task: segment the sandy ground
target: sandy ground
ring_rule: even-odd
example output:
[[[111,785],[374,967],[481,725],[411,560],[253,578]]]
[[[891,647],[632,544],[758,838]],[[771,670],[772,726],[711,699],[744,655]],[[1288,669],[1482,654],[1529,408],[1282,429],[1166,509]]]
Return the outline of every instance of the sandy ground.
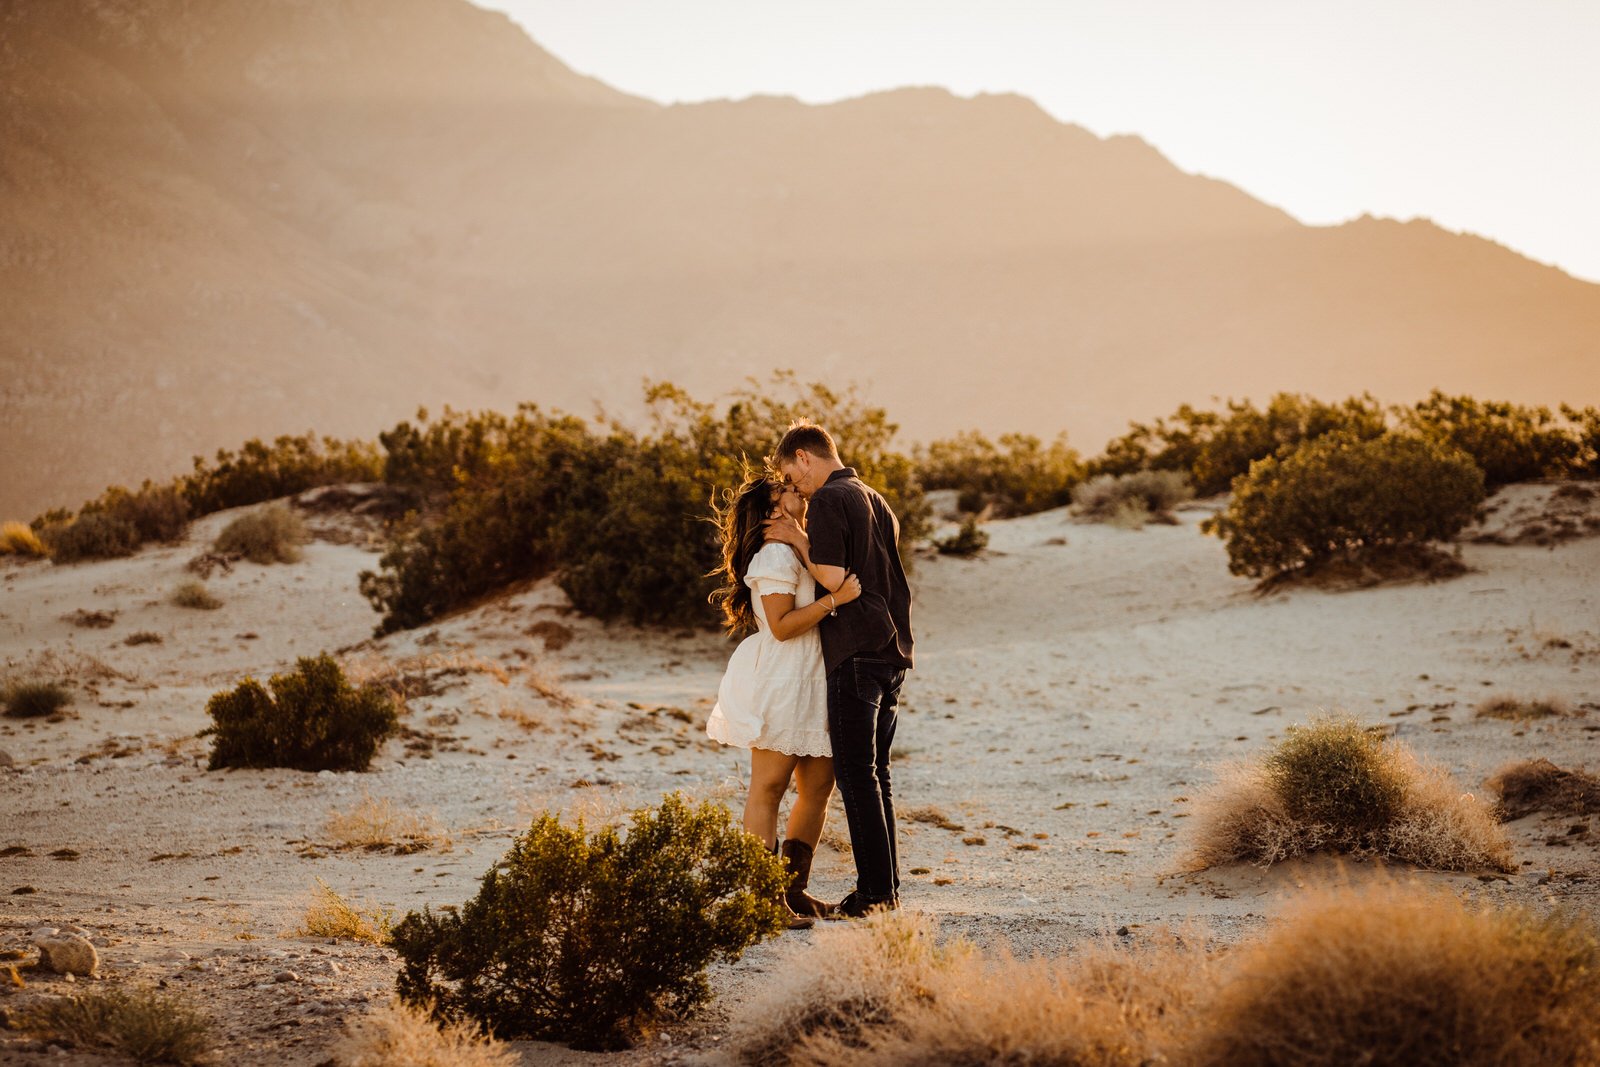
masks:
[[[705,739],[702,727],[731,645],[717,635],[610,628],[569,613],[554,586],[540,582],[427,628],[377,640],[355,576],[378,558],[357,536],[314,541],[295,565],[240,564],[208,581],[224,606],[207,612],[165,602],[192,559],[232,514],[199,521],[186,541],[119,560],[69,566],[0,559],[0,657],[9,671],[38,668],[75,679],[76,704],[61,722],[0,720],[0,747],[13,765],[0,773],[0,947],[25,947],[37,927],[81,926],[100,944],[103,981],[149,980],[189,992],[217,1017],[230,1063],[321,1064],[343,1020],[389,997],[397,967],[387,949],[295,936],[317,878],[347,897],[400,910],[464,902],[515,831],[542,808],[612,812],[676,789],[741,803],[745,759]],[[1200,919],[1224,940],[1250,933],[1299,885],[1372,870],[1323,862],[1183,873],[1187,807],[1225,762],[1255,754],[1291,724],[1334,708],[1392,728],[1417,754],[1444,763],[1472,793],[1501,762],[1527,756],[1593,769],[1600,694],[1600,537],[1581,537],[1551,546],[1464,543],[1470,574],[1449,581],[1340,592],[1295,589],[1260,597],[1227,571],[1223,544],[1196,531],[1215,501],[1183,510],[1180,524],[1133,531],[1074,523],[1061,511],[990,524],[991,549],[972,561],[920,556],[914,574],[918,668],[909,678],[896,747],[896,792],[902,812],[935,806],[962,830],[902,819],[907,905],[938,915],[944,931],[1053,954],[1088,936]],[[369,774],[205,770],[205,699],[249,673],[263,678],[321,650],[336,651],[357,676],[400,670],[415,690],[404,715],[411,737],[389,742]],[[1566,835],[1567,822],[1534,814],[1510,826],[1523,872],[1509,877],[1425,876],[1493,899],[1595,906],[1600,893],[1595,834]],[[770,942],[714,973],[717,1001],[702,1015],[634,1051],[604,1057],[519,1042],[524,1062],[719,1062],[729,1020],[785,956]],[[335,849],[323,824],[367,794],[437,819],[450,843],[408,856]],[[1495,693],[1563,696],[1579,714],[1525,725],[1473,717],[1475,703]],[[812,881],[824,896],[842,896],[853,874],[848,856],[825,846]],[[101,1063],[0,1033],[0,1060]],[[1497,499],[1496,519],[1545,509],[1549,486],[1513,486]],[[62,979],[31,973],[28,989],[0,993],[0,1008],[71,987]],[[525,631],[550,621],[574,634],[559,650]],[[108,626],[78,626],[78,611],[110,613]],[[160,643],[124,644],[138,630],[160,634]]]

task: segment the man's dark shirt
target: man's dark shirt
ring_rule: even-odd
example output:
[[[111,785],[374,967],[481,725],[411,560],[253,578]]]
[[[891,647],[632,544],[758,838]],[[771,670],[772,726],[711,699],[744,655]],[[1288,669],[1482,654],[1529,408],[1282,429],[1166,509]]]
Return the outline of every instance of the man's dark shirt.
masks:
[[[852,655],[870,654],[907,669],[912,667],[911,595],[897,547],[899,522],[882,496],[859,479],[854,469],[846,467],[832,473],[810,499],[807,518],[812,563],[840,567],[860,578],[863,595],[822,620],[819,629],[826,671],[830,673]]]

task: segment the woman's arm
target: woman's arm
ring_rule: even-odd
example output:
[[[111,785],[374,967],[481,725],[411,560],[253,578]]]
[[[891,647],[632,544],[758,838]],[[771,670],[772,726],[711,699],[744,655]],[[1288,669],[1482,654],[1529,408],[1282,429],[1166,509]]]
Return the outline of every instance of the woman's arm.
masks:
[[[770,519],[765,523],[767,536],[791,546],[804,566],[819,586],[828,591],[837,591],[846,578],[845,567],[815,564],[810,557],[810,542],[805,530],[791,519],[784,517],[779,519]]]
[[[858,598],[860,594],[860,582],[854,575],[848,575],[837,591],[827,593],[812,604],[802,608],[794,607],[795,595],[786,593],[765,595],[759,598],[772,635],[780,641],[785,641],[811,630],[836,607]]]

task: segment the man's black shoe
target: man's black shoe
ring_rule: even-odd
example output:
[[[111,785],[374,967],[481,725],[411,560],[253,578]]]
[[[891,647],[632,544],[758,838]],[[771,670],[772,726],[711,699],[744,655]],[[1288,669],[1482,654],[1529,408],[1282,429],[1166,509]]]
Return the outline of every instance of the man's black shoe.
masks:
[[[860,918],[875,910],[896,910],[899,906],[899,901],[895,897],[879,898],[867,897],[853,890],[834,908],[834,914],[849,918]]]

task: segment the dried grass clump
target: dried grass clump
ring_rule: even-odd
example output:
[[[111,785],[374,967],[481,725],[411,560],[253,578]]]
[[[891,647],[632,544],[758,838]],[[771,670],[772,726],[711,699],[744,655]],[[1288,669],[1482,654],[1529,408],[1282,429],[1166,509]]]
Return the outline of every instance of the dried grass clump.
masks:
[[[394,913],[378,907],[360,908],[343,898],[318,877],[312,900],[296,934],[303,936],[342,938],[370,944],[385,944],[394,924]]]
[[[790,961],[773,969],[784,977],[745,1012],[731,1037],[742,1061],[752,1065],[828,1062],[818,1056],[858,1051],[865,1044],[867,1032],[899,1019],[916,1000],[927,995],[933,976],[977,952],[972,943],[958,940],[945,947],[936,943],[937,923],[932,917],[902,910],[871,913],[865,920],[845,926],[818,929],[811,949],[792,954]],[[799,1042],[812,1042],[816,1053],[808,1058],[799,1053]]]
[[[66,684],[57,680],[25,679],[0,685],[0,701],[4,706],[4,716],[11,718],[45,718],[56,714],[72,702],[72,692]]]
[[[25,1011],[17,1021],[18,1028],[38,1037],[71,1046],[109,1049],[142,1063],[196,1064],[202,1061],[210,1047],[211,1020],[180,997],[147,988],[111,989],[92,990],[76,997],[48,1000]]]
[[[1192,498],[1194,494],[1185,473],[1172,470],[1142,470],[1122,475],[1103,474],[1076,485],[1071,492],[1077,516],[1088,521],[1108,522],[1127,528],[1139,528],[1151,520],[1171,524],[1177,521],[1173,511],[1176,506]]]
[[[1525,721],[1544,718],[1569,716],[1573,714],[1572,706],[1561,697],[1552,695],[1539,698],[1529,698],[1506,694],[1497,694],[1484,699],[1475,708],[1475,717],[1519,721]]]
[[[784,977],[753,1005],[734,1041],[744,1063],[816,1067],[841,1065],[1038,1064],[1121,1067],[1161,1061],[1171,1021],[1183,1014],[1205,985],[1212,966],[1200,940],[1164,934],[1130,949],[1100,941],[1078,949],[1069,958],[1018,960],[1005,950],[987,959],[964,937],[937,944],[934,919],[904,912],[878,913],[862,923],[819,931],[816,941],[774,971]]]
[[[1325,851],[1377,855],[1437,870],[1514,869],[1508,840],[1484,804],[1462,791],[1443,768],[1420,763],[1403,746],[1375,735],[1350,718],[1329,718],[1290,728],[1288,735],[1259,762],[1225,768],[1217,785],[1197,800],[1192,862],[1199,868],[1244,861],[1266,866],[1289,858]]]
[[[1449,892],[1388,885],[1360,892],[1309,892],[1264,937],[1233,950],[1222,978],[1192,1012],[1179,1061],[1197,1067],[1347,1067],[1351,1064],[1388,1064],[1424,1067],[1595,1063],[1600,1051],[1600,940],[1589,918],[1467,904]]]
[[[15,521],[8,521],[0,525],[0,556],[9,555],[16,555],[40,558],[48,554],[46,548],[29,525]]]
[[[298,514],[282,503],[274,503],[245,514],[231,521],[218,535],[212,549],[220,555],[237,554],[256,563],[297,562],[302,556],[301,546],[308,538],[305,524]]]
[[[1600,813],[1600,779],[1583,771],[1563,769],[1543,758],[1515,762],[1502,767],[1485,784],[1500,797],[1496,812],[1503,821],[1515,820],[1538,810],[1546,810],[1560,814],[1585,815]]]
[[[448,847],[450,842],[440,826],[436,816],[397,809],[390,799],[374,797],[364,793],[362,800],[348,811],[332,810],[323,828],[330,847],[338,849],[388,850],[398,855],[409,854],[440,846]]]
[[[519,1061],[510,1048],[478,1033],[476,1026],[457,1022],[439,1026],[431,1019],[431,1009],[411,1007],[396,1000],[348,1024],[347,1031],[332,1048],[333,1059],[343,1067],[511,1067]]]
[[[181,607],[204,610],[213,610],[221,607],[223,602],[208,590],[203,582],[190,580],[177,585],[170,598],[172,604]]]

